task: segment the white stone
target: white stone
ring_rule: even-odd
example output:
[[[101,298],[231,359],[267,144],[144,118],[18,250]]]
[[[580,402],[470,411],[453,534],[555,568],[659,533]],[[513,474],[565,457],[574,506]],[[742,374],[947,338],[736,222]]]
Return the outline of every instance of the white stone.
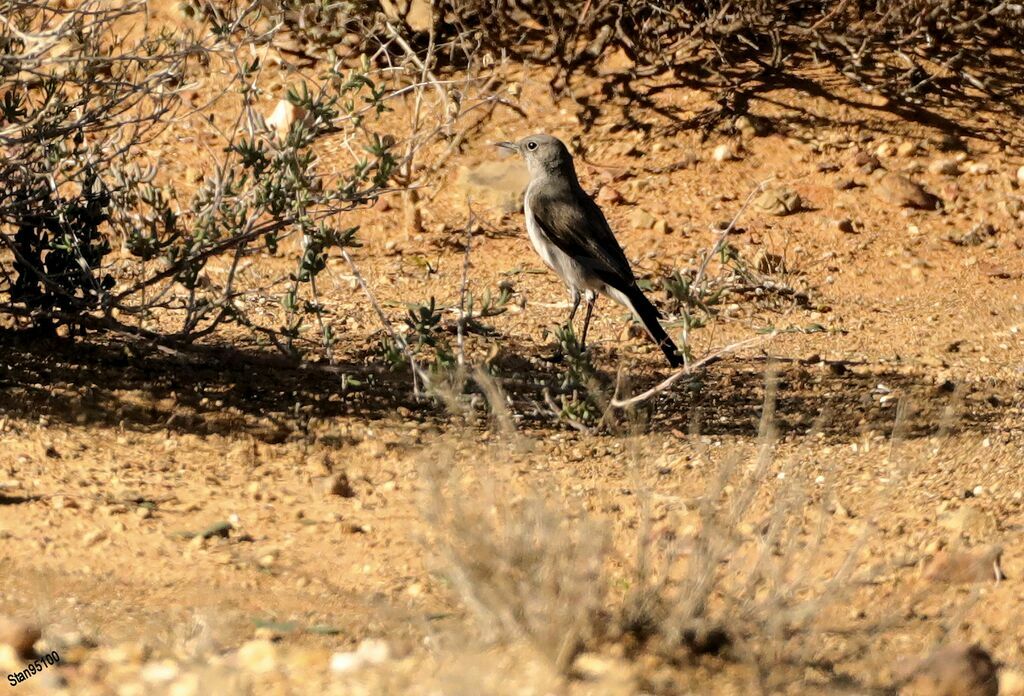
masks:
[[[251,640],[241,646],[237,654],[239,665],[255,673],[266,673],[276,669],[278,663],[276,646],[268,640]]]
[[[720,162],[737,159],[737,156],[735,148],[732,144],[724,143],[719,145],[713,150],[712,157],[715,161]]]
[[[266,119],[266,123],[269,128],[275,131],[279,139],[283,140],[287,137],[293,125],[296,121],[300,120],[307,126],[311,125],[311,120],[308,114],[304,108],[300,106],[296,106],[286,99],[278,100],[277,104],[271,115]]]
[[[347,673],[360,669],[366,664],[364,659],[360,655],[355,652],[339,652],[332,655],[330,662],[330,668],[332,672],[341,673]]]

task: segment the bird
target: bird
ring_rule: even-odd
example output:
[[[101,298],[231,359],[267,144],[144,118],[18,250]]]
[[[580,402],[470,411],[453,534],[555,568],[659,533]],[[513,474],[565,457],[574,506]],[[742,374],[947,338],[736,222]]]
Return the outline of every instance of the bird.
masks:
[[[626,308],[642,323],[650,337],[659,347],[673,368],[684,364],[675,344],[660,323],[661,314],[640,289],[629,263],[600,208],[579,184],[572,156],[563,142],[550,134],[535,134],[514,142],[498,142],[498,146],[517,153],[525,159],[530,179],[524,196],[524,213],[528,236],[535,250],[549,268],[556,273],[569,289],[573,306],[567,323],[571,326],[583,296],[587,304],[580,346],[584,349],[591,317],[598,295],[604,295]]]

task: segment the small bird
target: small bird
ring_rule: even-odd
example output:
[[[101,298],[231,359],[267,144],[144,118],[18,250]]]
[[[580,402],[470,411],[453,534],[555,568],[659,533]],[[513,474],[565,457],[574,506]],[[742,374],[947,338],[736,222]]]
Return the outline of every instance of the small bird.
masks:
[[[527,232],[533,247],[548,266],[559,276],[569,289],[573,305],[568,322],[572,323],[583,295],[587,299],[587,307],[580,344],[584,347],[592,312],[598,294],[603,294],[630,310],[641,322],[652,339],[660,348],[673,368],[683,364],[676,347],[659,322],[660,313],[641,291],[624,253],[599,207],[579,184],[572,157],[563,142],[550,135],[536,134],[515,142],[500,142],[499,146],[524,156],[530,177],[524,203]]]

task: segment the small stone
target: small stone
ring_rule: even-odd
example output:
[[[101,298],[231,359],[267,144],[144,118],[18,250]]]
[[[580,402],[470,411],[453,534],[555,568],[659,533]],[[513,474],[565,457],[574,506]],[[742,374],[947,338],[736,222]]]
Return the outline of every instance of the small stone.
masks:
[[[881,167],[881,165],[877,157],[869,153],[859,151],[854,155],[853,164],[861,170],[865,174],[870,174]]]
[[[980,647],[955,644],[940,649],[920,662],[911,673],[910,677],[899,692],[901,696],[998,696],[999,692],[998,670],[990,655]]]
[[[201,692],[201,682],[199,674],[194,672],[190,672],[185,674],[171,685],[167,692],[168,696],[198,696]]]
[[[849,234],[855,233],[855,229],[852,220],[847,218],[836,220],[835,225],[836,230],[842,233]]]
[[[630,223],[633,229],[642,230],[647,230],[652,229],[656,221],[653,215],[646,211],[638,207],[632,214],[630,218]]]
[[[945,550],[939,551],[925,569],[924,576],[930,582],[957,584],[999,581],[1006,578],[1000,564],[1003,549],[997,545],[976,551],[959,551]]]
[[[1020,185],[1024,186],[1024,164],[1017,169],[1016,176],[1017,181]]]
[[[996,234],[996,230],[991,224],[985,223],[981,223],[973,228],[968,232],[959,237],[953,236],[947,237],[946,240],[959,246],[978,246]]]
[[[9,645],[18,656],[27,659],[32,657],[34,653],[33,647],[35,643],[41,636],[41,631],[38,626],[6,617],[0,617],[0,645]]]
[[[773,215],[780,216],[788,215],[802,210],[802,199],[797,193],[789,189],[784,188],[766,189],[755,201],[758,207]]]
[[[573,671],[586,680],[591,681],[599,681],[612,671],[615,665],[614,661],[596,653],[582,653],[576,657],[573,666]]]
[[[106,539],[106,533],[102,530],[96,529],[86,533],[82,538],[82,545],[85,547],[90,547]]]
[[[855,188],[857,184],[854,179],[846,177],[840,177],[835,180],[834,185],[834,189],[841,191],[849,190]]]
[[[146,663],[143,667],[140,674],[143,681],[150,683],[154,683],[161,684],[172,681],[177,678],[180,673],[180,669],[177,663],[172,660],[161,660]]]
[[[339,652],[332,655],[330,662],[331,671],[339,673],[351,672],[360,669],[365,666],[382,664],[391,659],[392,654],[389,644],[385,641],[377,639],[366,639],[361,642],[356,651],[348,652]]]
[[[604,185],[599,189],[595,198],[596,202],[600,205],[618,205],[624,200],[622,194],[616,189],[608,185]]]
[[[379,639],[364,639],[357,648],[357,653],[361,656],[367,664],[381,664],[391,659],[392,653],[390,646],[386,641]]]
[[[894,151],[893,146],[889,143],[882,143],[876,148],[875,153],[876,157],[880,158],[884,157],[888,157],[892,155]]]
[[[59,495],[51,497],[51,505],[55,510],[72,509],[79,507],[77,503],[74,499]]]
[[[1024,696],[1024,673],[1014,670],[1002,669],[999,675],[999,688],[998,692],[1000,696]]]
[[[918,145],[914,142],[910,141],[903,141],[896,147],[896,154],[900,157],[909,157],[915,155],[918,149]]]
[[[672,231],[670,227],[665,219],[657,219],[652,227],[653,232],[660,234],[668,234]]]
[[[363,667],[365,663],[357,653],[353,652],[339,652],[332,655],[330,661],[330,671],[338,673],[346,673],[358,670]]]
[[[286,139],[296,121],[301,121],[308,127],[311,123],[309,116],[304,108],[296,105],[286,99],[278,100],[273,112],[266,120],[267,127],[274,130],[280,140]]]
[[[347,498],[355,497],[357,494],[352,486],[346,473],[342,472],[337,472],[327,476],[314,478],[314,488],[323,496],[337,496]]]
[[[192,166],[186,167],[185,176],[186,182],[192,185],[198,184],[204,180],[205,176],[204,172],[200,169]]]
[[[254,673],[265,673],[277,669],[278,660],[277,649],[273,643],[267,640],[252,640],[245,643],[237,650],[238,665]]]
[[[976,162],[973,161],[965,163],[964,168],[966,173],[972,175],[985,175],[990,173],[991,169],[990,164],[983,162]]]
[[[874,185],[872,190],[876,197],[888,203],[901,207],[907,207],[930,210],[934,210],[938,201],[936,197],[928,192],[920,185],[902,175],[890,172],[881,177]]]
[[[956,159],[948,158],[933,160],[928,166],[928,171],[933,174],[940,175],[938,174],[953,176],[959,174],[959,163]]]
[[[735,146],[730,143],[724,143],[715,147],[712,153],[712,159],[717,162],[722,162],[739,159],[737,153]]]

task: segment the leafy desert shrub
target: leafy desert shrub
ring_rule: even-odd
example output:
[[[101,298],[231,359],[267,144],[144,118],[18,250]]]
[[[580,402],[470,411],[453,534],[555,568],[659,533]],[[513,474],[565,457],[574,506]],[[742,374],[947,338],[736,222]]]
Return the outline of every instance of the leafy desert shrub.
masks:
[[[896,99],[912,101],[931,96],[961,98],[980,91],[991,96],[1013,87],[999,81],[1008,74],[1005,63],[1024,49],[1024,9],[1019,3],[964,0],[782,0],[702,0],[695,2],[669,2],[654,0],[571,0],[565,3],[524,0],[442,0],[432,3],[395,0],[345,2],[274,0],[263,4],[269,18],[284,25],[297,45],[312,53],[362,51],[387,63],[402,53],[396,41],[400,34],[416,45],[436,44],[439,58],[458,68],[475,61],[507,58],[556,67],[551,83],[562,89],[575,74],[601,76],[606,57],[618,52],[630,60],[629,75],[673,74],[700,81],[703,86],[732,87],[754,80],[785,79],[787,70],[809,63],[828,63],[851,81]]]
[[[361,64],[330,63],[323,81],[313,90],[302,84],[286,96],[300,116],[286,132],[267,129],[257,107],[261,92],[255,85],[260,63],[241,54],[254,35],[250,16],[244,13],[212,27],[209,35],[147,30],[134,40],[119,40],[118,23],[144,17],[145,3],[110,4],[88,1],[66,9],[62,2],[13,2],[7,23],[0,27],[3,126],[0,137],[7,155],[0,165],[0,239],[8,252],[0,293],[9,300],[1,309],[35,326],[113,329],[173,342],[190,342],[231,321],[247,326],[288,354],[297,354],[300,331],[314,317],[320,341],[329,354],[333,334],[316,297],[316,276],[324,269],[328,251],[355,244],[355,227],[345,225],[339,214],[365,203],[386,188],[394,170],[393,140],[377,130],[385,93]],[[224,97],[237,112],[235,123],[223,133],[221,158],[207,163],[208,173],[191,199],[181,201],[147,150],[165,129],[186,128],[180,94],[189,78],[216,65],[230,74]],[[294,271],[279,291],[286,318],[282,326],[260,326],[245,311],[233,281],[241,258],[262,247],[274,253],[286,236],[302,237]],[[318,166],[312,143],[327,131],[343,136],[353,156],[330,184]],[[124,283],[116,283],[107,256],[116,242],[137,266]],[[214,288],[202,275],[210,259],[230,258],[226,284]],[[160,313],[160,330],[143,327],[155,311]]]

